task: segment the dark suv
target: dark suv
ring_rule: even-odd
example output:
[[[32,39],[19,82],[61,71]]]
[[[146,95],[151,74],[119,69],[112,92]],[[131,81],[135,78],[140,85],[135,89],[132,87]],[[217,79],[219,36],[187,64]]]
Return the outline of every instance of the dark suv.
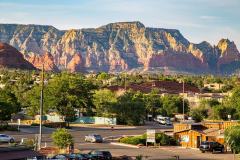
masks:
[[[110,152],[108,151],[90,151],[92,152],[88,153],[89,158],[92,160],[112,160],[112,156]]]
[[[212,152],[212,153],[216,151],[222,152],[223,154],[224,150],[224,146],[221,144],[217,142],[213,142],[203,141],[200,146],[199,148],[202,153],[204,153],[206,151]]]

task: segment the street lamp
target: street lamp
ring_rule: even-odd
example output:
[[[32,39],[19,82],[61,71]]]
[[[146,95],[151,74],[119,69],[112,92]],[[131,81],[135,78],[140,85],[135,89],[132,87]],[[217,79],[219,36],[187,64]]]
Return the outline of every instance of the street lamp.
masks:
[[[40,116],[39,121],[40,119],[39,132],[38,147],[39,151],[41,149],[42,137],[42,124],[43,108],[43,98],[44,94],[43,96],[44,84],[44,62],[42,65],[41,80],[41,85],[40,100]]]
[[[185,89],[184,78],[182,82],[183,82],[182,88],[183,98],[183,105],[182,103],[183,111],[183,122],[185,119],[185,114],[184,116],[185,112],[185,108],[184,97]]]

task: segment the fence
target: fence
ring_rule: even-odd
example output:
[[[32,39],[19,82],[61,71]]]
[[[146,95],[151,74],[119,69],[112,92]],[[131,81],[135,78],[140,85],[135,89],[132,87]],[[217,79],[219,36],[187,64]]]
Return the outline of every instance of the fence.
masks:
[[[112,118],[100,117],[80,117],[76,119],[74,123],[78,123],[91,124],[105,124],[110,125],[108,124],[115,125],[116,125],[116,118]]]

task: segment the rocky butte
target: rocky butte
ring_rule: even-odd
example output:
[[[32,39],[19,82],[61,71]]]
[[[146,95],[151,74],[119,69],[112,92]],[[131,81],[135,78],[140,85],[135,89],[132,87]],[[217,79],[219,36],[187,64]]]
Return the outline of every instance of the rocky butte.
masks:
[[[221,39],[216,46],[212,46],[208,42],[204,41],[198,44],[191,43],[177,30],[173,29],[153,28],[145,27],[141,22],[120,22],[116,23],[112,23],[96,28],[83,29],[59,30],[51,26],[35,25],[0,24],[0,41],[12,45],[20,51],[28,61],[32,63],[35,67],[39,68],[43,59],[47,64],[47,70],[52,70],[54,71],[66,69],[72,72],[81,71],[92,71],[97,72],[99,71],[114,72],[137,69],[142,70],[158,70],[163,68],[178,71],[184,71],[192,73],[230,74],[236,71],[240,66],[240,55],[235,43],[227,39]]]
[[[9,68],[21,69],[28,70],[34,70],[36,69],[32,64],[25,60],[23,56],[18,50],[11,46],[5,43],[0,43],[0,67]]]

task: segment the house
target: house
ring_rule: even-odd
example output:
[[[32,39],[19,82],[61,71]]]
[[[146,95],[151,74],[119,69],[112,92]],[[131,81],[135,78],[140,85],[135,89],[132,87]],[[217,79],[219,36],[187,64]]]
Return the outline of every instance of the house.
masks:
[[[185,100],[188,100],[189,104],[189,105],[191,108],[198,107],[200,105],[201,101],[206,100],[216,100],[221,103],[226,96],[228,96],[228,93],[196,93],[190,92],[188,93],[180,93],[179,95],[184,97]]]
[[[214,141],[224,144],[224,131],[227,127],[240,124],[238,121],[205,121],[207,122],[197,123],[191,123],[183,122],[178,124],[174,124],[174,136],[179,142],[182,147],[197,148],[199,147],[202,141]]]
[[[226,84],[216,83],[206,83],[208,84],[204,84],[204,88],[207,88],[213,90],[218,90],[222,89],[225,85]]]
[[[139,91],[145,94],[149,94],[152,90],[153,89],[158,89],[160,95],[161,94],[171,94],[178,95],[183,92],[183,84],[175,81],[163,81],[158,81],[146,82],[139,84],[130,84],[125,87],[126,86],[110,86],[106,88],[114,92],[116,92],[120,91],[120,92],[131,89],[131,90],[135,91]],[[200,93],[200,91],[196,86],[189,84],[185,83],[185,92],[198,93]]]

